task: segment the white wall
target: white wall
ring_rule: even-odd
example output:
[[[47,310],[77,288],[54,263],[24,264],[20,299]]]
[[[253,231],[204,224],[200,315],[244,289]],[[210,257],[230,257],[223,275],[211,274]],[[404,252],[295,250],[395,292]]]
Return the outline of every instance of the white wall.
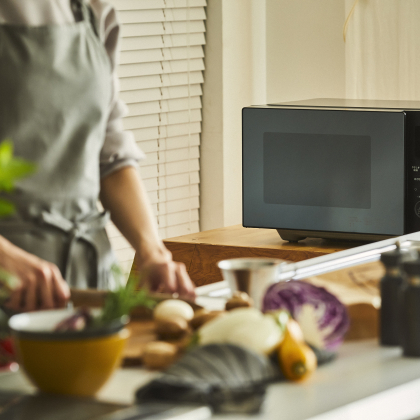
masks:
[[[318,97],[344,97],[345,80],[344,67],[344,45],[342,39],[342,28],[344,21],[344,0],[208,0],[207,15],[207,43],[205,53],[206,67],[203,100],[203,124],[201,154],[201,230],[205,230],[242,223],[241,146],[241,107],[253,104]]]
[[[338,0],[266,0],[267,22],[266,30],[267,42],[267,102],[293,100],[322,97],[345,97],[345,55],[342,31],[345,18],[344,1]]]
[[[205,82],[203,88],[203,121],[201,154],[201,231],[218,227],[241,223],[241,108],[252,103],[253,88],[252,77],[254,68],[253,51],[253,39],[251,27],[253,23],[252,4],[259,0],[209,0],[207,10],[207,41],[205,49]]]
[[[420,16],[420,1],[370,0],[358,2],[349,21],[346,42],[346,94],[348,98],[365,99],[398,100],[420,100],[420,80],[419,76],[420,60],[420,28],[418,23]],[[354,3],[353,0],[346,0],[346,12],[349,13]]]
[[[202,132],[200,152],[200,184],[200,230],[206,230],[216,227],[224,226],[223,203],[224,205],[223,188],[224,179],[223,160],[223,66],[222,0],[210,0],[206,10],[207,17],[206,25],[205,68],[203,90],[203,113]]]

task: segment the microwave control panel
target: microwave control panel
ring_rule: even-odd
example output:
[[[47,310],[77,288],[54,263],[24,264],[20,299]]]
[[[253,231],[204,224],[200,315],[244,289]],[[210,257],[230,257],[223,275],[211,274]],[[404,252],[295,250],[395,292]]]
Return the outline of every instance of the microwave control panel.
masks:
[[[406,183],[406,213],[405,217],[406,223],[406,233],[408,233],[420,231],[420,112],[418,111],[406,112]]]
[[[412,179],[411,188],[409,186],[409,192],[408,196],[413,199],[409,201],[415,202],[414,207],[414,212],[416,216],[420,221],[420,165],[411,165],[411,168],[409,168],[409,173],[408,177]]]

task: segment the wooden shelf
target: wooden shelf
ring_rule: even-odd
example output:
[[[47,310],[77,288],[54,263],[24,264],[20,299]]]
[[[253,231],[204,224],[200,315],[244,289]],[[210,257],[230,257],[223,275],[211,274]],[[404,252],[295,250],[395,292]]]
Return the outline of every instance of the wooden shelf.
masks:
[[[358,246],[364,243],[353,241],[342,241],[308,238],[297,243],[292,243],[282,240],[275,229],[244,228],[241,224],[228,227],[205,231],[164,240],[166,247],[172,252],[174,260],[184,263],[191,278],[197,286],[213,283],[222,280],[221,274],[217,266],[217,262],[224,259],[243,257],[265,257],[276,258],[296,262],[324,255]]]

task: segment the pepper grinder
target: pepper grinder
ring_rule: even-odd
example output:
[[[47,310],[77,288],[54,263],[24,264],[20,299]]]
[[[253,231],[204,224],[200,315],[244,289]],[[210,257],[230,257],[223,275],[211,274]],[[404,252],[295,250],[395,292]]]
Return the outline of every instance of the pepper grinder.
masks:
[[[380,329],[379,333],[381,345],[395,346],[400,344],[399,304],[401,288],[403,282],[401,268],[401,264],[403,256],[402,252],[397,248],[396,250],[382,254],[380,260],[384,264],[386,272],[380,281],[381,309],[380,312]]]
[[[401,342],[404,356],[420,357],[420,259],[403,263],[404,279],[401,291],[401,316],[400,320]]]

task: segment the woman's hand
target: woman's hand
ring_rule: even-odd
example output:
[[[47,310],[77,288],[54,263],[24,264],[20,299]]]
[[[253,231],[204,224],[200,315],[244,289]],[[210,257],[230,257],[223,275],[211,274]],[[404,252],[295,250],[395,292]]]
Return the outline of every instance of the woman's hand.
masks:
[[[19,287],[12,291],[10,298],[4,306],[16,312],[31,311],[38,309],[50,309],[64,306],[70,295],[69,287],[62,277],[60,271],[56,265],[41,259],[29,253],[14,245],[1,236],[0,239],[0,267],[19,279],[21,283]]]
[[[137,252],[136,257],[136,266],[141,278],[141,283],[146,285],[153,291],[172,294],[177,293],[183,297],[195,298],[194,286],[186,270],[185,264],[172,261],[172,255],[165,247],[157,256],[147,257],[143,257],[141,252]]]

